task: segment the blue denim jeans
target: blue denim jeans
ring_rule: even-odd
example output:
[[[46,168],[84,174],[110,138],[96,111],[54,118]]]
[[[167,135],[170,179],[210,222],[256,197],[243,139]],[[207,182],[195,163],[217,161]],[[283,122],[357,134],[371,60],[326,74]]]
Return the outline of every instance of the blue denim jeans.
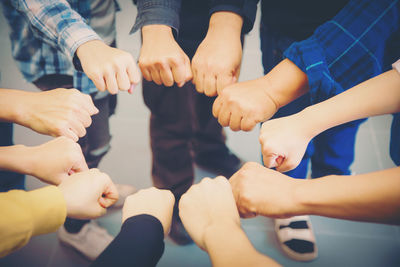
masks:
[[[308,166],[311,160],[311,177],[316,178],[323,176],[335,174],[338,175],[346,175],[351,174],[350,167],[354,159],[354,153],[355,137],[361,121],[354,121],[330,129],[316,136],[309,144],[305,154],[299,166],[293,170],[285,173],[294,178],[306,178],[308,170]],[[262,60],[265,74],[269,72],[274,67],[283,59],[283,53],[295,40],[270,31],[261,22],[260,32],[262,56]],[[277,118],[291,115],[299,112],[311,104],[309,94],[306,94],[287,105],[283,107],[275,114],[273,118]]]

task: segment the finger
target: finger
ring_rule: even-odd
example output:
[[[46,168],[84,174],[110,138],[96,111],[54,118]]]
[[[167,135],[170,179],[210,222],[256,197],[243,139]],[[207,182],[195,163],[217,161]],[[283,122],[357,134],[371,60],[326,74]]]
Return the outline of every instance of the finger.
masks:
[[[160,75],[162,83],[166,86],[169,87],[173,86],[174,82],[174,78],[172,73],[169,67],[162,67],[164,68],[160,71]]]
[[[82,102],[81,106],[90,114],[88,115],[93,115],[98,113],[99,111],[96,106],[95,106],[93,101],[90,95],[86,94],[82,94],[81,100],[82,98]]]
[[[68,128],[62,131],[62,135],[73,140],[75,142],[77,142],[79,139],[78,135],[70,128]]]
[[[83,155],[81,150],[78,158],[74,165],[71,169],[70,172],[72,173],[81,172],[89,170],[89,169],[84,156]],[[76,145],[79,146],[79,150],[80,148],[79,143],[78,145],[77,143]]]
[[[224,105],[221,108],[220,113],[219,111],[218,122],[224,127],[229,125],[231,114],[230,108],[228,106]]]
[[[207,75],[204,79],[204,93],[208,96],[214,96],[217,94],[216,83],[217,82],[216,79],[215,75]]]
[[[107,208],[112,205],[119,199],[119,195],[114,183],[110,180],[107,186],[104,191],[102,197],[98,200],[102,200],[102,202],[104,205],[103,207]]]
[[[71,127],[70,128],[78,137],[82,137],[86,135],[86,130],[82,123],[78,120],[77,119],[75,120],[70,120],[69,122]]]
[[[127,71],[129,78],[131,84],[138,84],[140,81],[140,73],[137,66],[136,65],[132,63],[133,64],[129,64],[127,68]]]
[[[150,82],[151,80],[152,82],[152,78],[150,70],[147,68],[141,67],[141,69],[142,75],[144,79]]]
[[[105,91],[106,89],[106,84],[104,78],[102,74],[97,74],[91,77],[89,77],[92,81],[96,87],[99,91]]]
[[[92,122],[91,116],[90,115],[86,110],[82,109],[77,111],[76,110],[76,114],[78,119],[83,125],[86,128],[90,126]]]
[[[134,89],[136,86],[135,84],[131,84],[130,89],[128,91],[129,94],[132,94]]]
[[[182,87],[185,83],[187,80],[187,73],[186,66],[185,64],[181,64],[179,65],[173,65],[172,69],[172,73],[174,81],[176,82],[179,87]]]
[[[204,77],[203,73],[199,72],[197,72],[195,78],[195,85],[197,92],[202,93],[204,93],[204,86],[203,88]]]
[[[229,127],[234,131],[239,131],[241,128],[242,115],[236,112],[232,112],[231,117],[229,123]]]
[[[287,158],[283,160],[282,164],[276,167],[276,170],[282,173],[287,172],[294,169],[299,164],[294,163],[290,158]]]
[[[158,70],[154,68],[154,69],[151,70],[151,80],[158,85],[162,85],[162,82],[159,71]]]
[[[274,154],[270,154],[270,155],[263,156],[263,158],[264,166],[268,168],[274,168],[278,166],[277,162],[276,161],[277,157],[278,159],[278,155]]]
[[[244,115],[241,121],[241,130],[246,131],[251,131],[257,123],[253,120],[248,118],[245,116]]]
[[[118,85],[119,90],[124,91],[126,91],[130,89],[130,87],[131,83],[128,75],[127,70],[123,69],[124,70],[119,70],[116,75],[117,79]]]
[[[226,75],[218,75],[217,78],[217,94],[220,94],[224,88],[231,84],[231,77],[230,77]]]
[[[218,118],[219,113],[222,106],[222,102],[221,99],[222,99],[221,97],[217,97],[214,102],[213,104],[212,111],[214,117],[217,118]]]
[[[105,75],[106,79],[107,90],[112,94],[117,94],[118,92],[118,86],[116,78],[114,71],[110,71]]]

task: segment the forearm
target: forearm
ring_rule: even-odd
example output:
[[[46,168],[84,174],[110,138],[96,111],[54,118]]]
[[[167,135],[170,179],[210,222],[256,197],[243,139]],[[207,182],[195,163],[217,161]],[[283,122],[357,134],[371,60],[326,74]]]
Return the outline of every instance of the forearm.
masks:
[[[206,248],[205,248],[209,255],[213,266],[217,267],[221,266],[278,266],[280,265],[270,258],[260,253],[254,248],[241,228],[233,222],[226,222],[228,223],[209,226],[205,233],[204,239]]]
[[[11,89],[0,89],[0,121],[6,121],[11,122],[20,123],[21,119],[23,116],[22,108],[23,108],[22,98],[31,93],[29,93],[24,91]]]
[[[318,179],[302,181],[297,187],[295,195],[296,202],[294,214],[311,214],[330,217],[353,220],[385,223],[392,224],[400,224],[400,167],[366,174],[350,176],[329,176]]]
[[[0,170],[6,170],[26,174],[32,174],[33,165],[34,165],[32,158],[33,156],[30,151],[30,148],[23,145],[13,145],[15,146],[0,147]]]
[[[261,79],[265,79],[265,86],[267,94],[269,95],[276,105],[278,109],[279,108],[284,106],[306,93],[309,89],[307,75],[292,62],[288,59],[284,59],[267,74]]]
[[[312,131],[312,135],[314,136],[330,128],[347,122],[372,116],[385,114],[396,113],[400,111],[400,74],[396,70],[391,70],[366,81],[340,94],[325,101],[309,107],[300,112],[299,116],[304,122],[305,127]]]

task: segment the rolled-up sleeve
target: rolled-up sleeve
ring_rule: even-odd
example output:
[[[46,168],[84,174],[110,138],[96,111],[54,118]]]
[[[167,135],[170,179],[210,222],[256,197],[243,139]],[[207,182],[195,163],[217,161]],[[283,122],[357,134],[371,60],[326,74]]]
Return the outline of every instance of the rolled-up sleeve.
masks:
[[[216,12],[227,11],[235,13],[239,15],[243,18],[243,23],[242,32],[243,34],[247,33],[251,31],[254,25],[256,14],[257,8],[257,4],[260,0],[212,0],[211,2],[210,15]]]
[[[383,72],[389,66],[384,66],[385,50],[385,46],[389,43],[393,36],[399,34],[399,1],[388,0],[376,1],[354,0],[349,3],[331,20],[318,27],[311,37],[303,41],[293,43],[284,53],[285,57],[291,60],[308,76],[311,100],[312,103],[316,103],[338,94],[366,80]],[[389,55],[393,57],[398,57],[398,55]]]
[[[141,29],[142,27],[147,25],[158,24],[170,26],[172,28],[177,32],[179,32],[179,26],[180,22],[179,18],[179,14],[181,6],[181,0],[150,0],[152,1],[144,0],[140,0],[136,1],[138,13],[134,25],[130,32],[133,33]]]

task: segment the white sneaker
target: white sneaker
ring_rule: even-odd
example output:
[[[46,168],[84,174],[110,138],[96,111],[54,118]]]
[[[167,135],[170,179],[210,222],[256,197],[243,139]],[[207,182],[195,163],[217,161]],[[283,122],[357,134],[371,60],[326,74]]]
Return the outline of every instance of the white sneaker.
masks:
[[[119,194],[119,198],[117,202],[109,208],[116,208],[114,209],[122,208],[124,204],[125,200],[128,196],[133,194],[137,192],[138,191],[134,186],[126,184],[115,184],[116,186],[116,188]]]
[[[275,219],[275,231],[281,247],[283,251],[290,258],[297,261],[310,261],[315,259],[318,255],[318,250],[316,245],[316,241],[309,216],[296,216],[291,218],[283,219]]]
[[[101,227],[93,221],[88,222],[90,223],[86,223],[78,233],[71,233],[67,232],[63,225],[58,229],[58,237],[60,242],[75,249],[90,260],[95,260],[104,250],[111,242],[114,238],[107,231],[107,230]]]

